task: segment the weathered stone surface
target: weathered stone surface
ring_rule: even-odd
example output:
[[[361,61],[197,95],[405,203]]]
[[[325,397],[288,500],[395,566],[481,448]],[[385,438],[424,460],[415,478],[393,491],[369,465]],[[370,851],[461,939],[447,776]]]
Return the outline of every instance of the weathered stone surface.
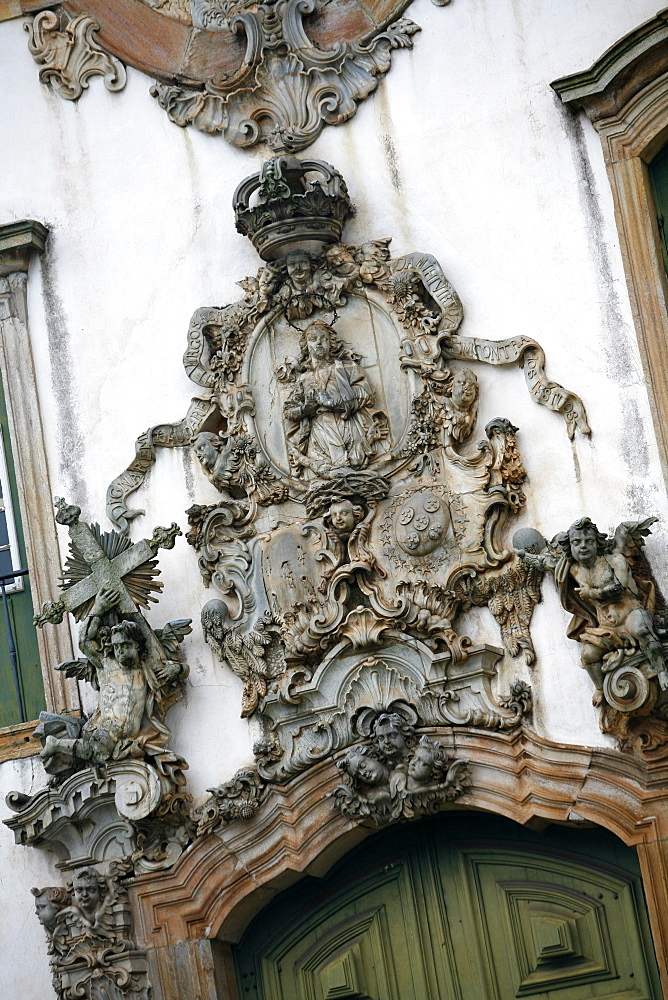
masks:
[[[655,518],[619,524],[614,536],[608,537],[587,517],[575,521],[567,531],[556,535],[549,547],[545,542],[540,553],[517,548],[522,561],[535,569],[552,571],[564,609],[573,614],[566,633],[581,644],[581,662],[594,684],[593,704],[601,709],[601,728],[619,737],[623,747],[640,751],[656,751],[668,742],[668,660],[668,632],[665,602],[642,550]]]
[[[149,1000],[151,993],[147,977],[147,962],[145,953],[139,950],[133,940],[132,917],[126,890],[115,875],[101,876],[92,866],[78,869],[67,888],[51,887],[33,889],[37,916],[47,935],[53,984],[58,1000],[70,1000],[75,997],[96,1000]]]
[[[97,709],[87,718],[43,711],[36,733],[42,741],[41,760],[52,781],[50,787],[30,796],[12,792],[6,799],[18,815],[5,822],[13,829],[18,843],[51,848],[68,868],[86,861],[105,862],[123,859],[143,871],[172,862],[189,838],[185,784],[186,761],[167,747],[172,734],[163,721],[169,708],[182,697],[188,666],[183,661],[178,648],[190,629],[190,619],[175,621],[153,631],[140,612],[161,588],[155,556],[159,547],[172,548],[180,531],[177,525],[155,529],[152,539],[134,544],[116,532],[102,533],[98,526],[81,523],[79,508],[57,499],[57,520],[69,528],[71,546],[59,602],[46,602],[35,624],[59,623],[68,611],[81,622],[80,646],[86,657],[57,665],[67,676],[88,681],[99,693]]]

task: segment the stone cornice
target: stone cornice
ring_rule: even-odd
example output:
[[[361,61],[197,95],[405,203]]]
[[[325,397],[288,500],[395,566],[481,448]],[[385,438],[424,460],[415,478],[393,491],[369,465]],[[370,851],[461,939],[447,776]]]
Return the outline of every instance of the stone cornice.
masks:
[[[668,8],[657,13],[655,17],[641,25],[612,46],[587,70],[558,79],[551,84],[553,88],[570,110],[583,110],[593,122],[613,115],[661,71],[665,69],[668,52]]]
[[[34,252],[42,253],[44,251],[48,230],[42,223],[34,220],[24,220],[0,225],[0,278],[16,272],[27,272],[31,258]]]

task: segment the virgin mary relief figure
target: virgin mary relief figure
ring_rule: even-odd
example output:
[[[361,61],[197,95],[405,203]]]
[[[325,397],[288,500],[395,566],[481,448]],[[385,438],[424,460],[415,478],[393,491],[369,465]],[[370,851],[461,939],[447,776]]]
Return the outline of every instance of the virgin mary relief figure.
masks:
[[[295,369],[298,374],[295,386],[284,406],[290,461],[298,476],[306,478],[326,477],[336,470],[359,469],[367,466],[387,450],[388,427],[386,415],[374,408],[374,393],[355,355],[347,349],[334,329],[324,322],[316,321],[305,330],[302,346],[302,355]]]

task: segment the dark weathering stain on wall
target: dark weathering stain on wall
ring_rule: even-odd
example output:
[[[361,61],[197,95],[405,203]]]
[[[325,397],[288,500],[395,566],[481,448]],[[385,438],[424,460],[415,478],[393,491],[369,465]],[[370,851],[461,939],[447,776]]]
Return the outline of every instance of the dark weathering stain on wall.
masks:
[[[84,439],[78,423],[76,392],[72,375],[73,365],[65,314],[61,300],[57,292],[53,267],[54,259],[52,254],[47,253],[42,258],[42,277],[52,377],[60,416],[57,431],[59,438],[59,475],[62,483],[57,489],[68,494],[67,499],[82,507],[89,507],[87,482],[83,474],[85,451]]]

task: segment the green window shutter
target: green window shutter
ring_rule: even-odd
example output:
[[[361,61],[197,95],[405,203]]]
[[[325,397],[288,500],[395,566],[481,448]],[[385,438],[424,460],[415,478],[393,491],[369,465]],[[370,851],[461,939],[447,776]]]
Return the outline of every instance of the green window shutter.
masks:
[[[22,719],[10,657],[7,630],[4,611],[0,605],[0,727],[36,719],[45,706],[40,660],[35,628],[32,622],[33,606],[28,576],[6,579],[7,598],[11,624],[17,656],[20,686],[25,718]],[[20,513],[18,505],[14,465],[12,457],[4,390],[0,382],[0,515],[0,574],[6,574],[26,566],[26,555]]]
[[[665,146],[657,155],[649,166],[649,171],[661,242],[665,270],[668,274],[668,146]]]

